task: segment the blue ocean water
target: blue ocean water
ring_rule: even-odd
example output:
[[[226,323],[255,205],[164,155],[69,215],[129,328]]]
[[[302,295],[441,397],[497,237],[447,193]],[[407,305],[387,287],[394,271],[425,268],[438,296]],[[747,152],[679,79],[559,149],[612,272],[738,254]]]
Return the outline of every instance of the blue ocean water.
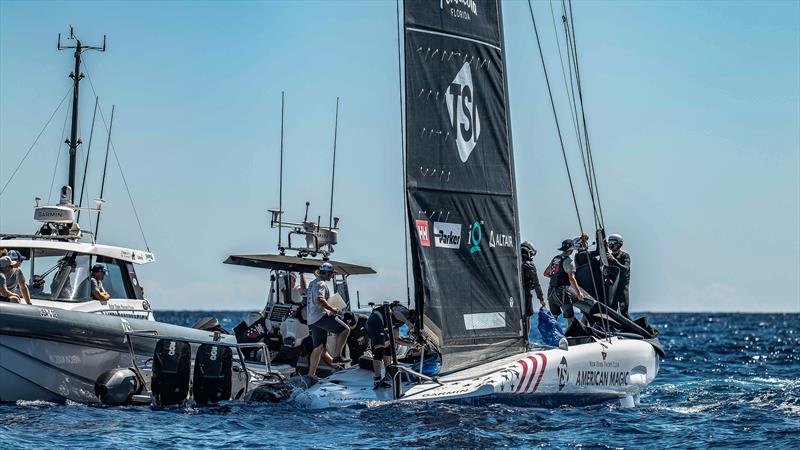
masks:
[[[146,407],[112,407],[34,402],[0,405],[0,448],[252,448],[431,447],[464,448],[526,447],[639,448],[800,448],[800,314],[660,314],[647,314],[654,326],[660,329],[667,356],[655,382],[643,393],[640,408],[622,410],[617,404],[551,409],[510,407],[505,405],[469,406],[443,404],[385,405],[353,409],[307,412],[289,404],[277,405],[228,404],[214,408],[181,408],[158,412]],[[157,319],[188,326],[207,312],[163,312]],[[217,313],[229,330],[245,316],[240,312]]]

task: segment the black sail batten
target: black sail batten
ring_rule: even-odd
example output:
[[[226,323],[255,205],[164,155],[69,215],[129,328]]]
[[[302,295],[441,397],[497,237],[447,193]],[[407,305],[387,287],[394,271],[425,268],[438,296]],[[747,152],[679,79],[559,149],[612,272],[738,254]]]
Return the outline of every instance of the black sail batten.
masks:
[[[444,373],[524,351],[526,343],[519,272],[518,223],[509,122],[500,6],[498,0],[406,0],[404,9],[406,136],[406,191],[416,306],[423,318],[422,329],[441,353]]]

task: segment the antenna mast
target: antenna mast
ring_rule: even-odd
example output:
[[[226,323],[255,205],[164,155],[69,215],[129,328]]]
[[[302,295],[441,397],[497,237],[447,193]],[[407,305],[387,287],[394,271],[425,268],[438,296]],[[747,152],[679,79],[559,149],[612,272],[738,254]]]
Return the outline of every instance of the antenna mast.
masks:
[[[102,47],[82,45],[81,41],[75,37],[73,27],[70,25],[70,36],[66,39],[75,41],[76,44],[72,46],[61,46],[61,34],[59,32],[57,50],[75,49],[74,55],[75,61],[74,71],[69,76],[73,81],[72,115],[70,139],[65,142],[69,145],[69,174],[68,185],[71,191],[71,197],[70,202],[74,204],[74,198],[77,160],[77,147],[81,142],[77,135],[78,129],[79,81],[85,77],[80,73],[81,57],[83,51],[88,50],[95,50],[103,52],[106,50],[106,37],[104,34]]]
[[[338,128],[339,104],[339,97],[337,97],[336,102],[335,125],[334,135],[333,150],[332,176],[331,183],[330,207],[329,218],[329,227],[333,228],[333,209],[334,189],[335,177],[336,155]]]
[[[282,90],[281,101],[281,122],[280,145],[280,157],[279,190],[278,227],[279,231],[278,236],[278,248],[282,255],[284,251],[282,248],[282,229],[281,216],[283,212],[282,207],[283,170],[284,140],[284,100],[285,92]]]

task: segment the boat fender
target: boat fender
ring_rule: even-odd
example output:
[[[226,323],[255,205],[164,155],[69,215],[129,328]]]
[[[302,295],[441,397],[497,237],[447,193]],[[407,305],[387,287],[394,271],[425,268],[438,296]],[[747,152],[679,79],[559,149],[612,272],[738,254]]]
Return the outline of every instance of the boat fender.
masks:
[[[202,344],[198,347],[195,360],[192,389],[195,402],[199,404],[206,404],[229,400],[231,396],[232,366],[232,348],[213,344]]]
[[[127,405],[132,403],[133,396],[142,393],[143,386],[136,374],[131,368],[117,368],[103,372],[97,379],[95,383],[94,390],[101,403],[113,406]]]
[[[161,339],[156,344],[153,361],[151,387],[153,404],[160,407],[183,404],[187,397],[189,390],[191,363],[191,347],[189,343],[184,341],[165,339]]]

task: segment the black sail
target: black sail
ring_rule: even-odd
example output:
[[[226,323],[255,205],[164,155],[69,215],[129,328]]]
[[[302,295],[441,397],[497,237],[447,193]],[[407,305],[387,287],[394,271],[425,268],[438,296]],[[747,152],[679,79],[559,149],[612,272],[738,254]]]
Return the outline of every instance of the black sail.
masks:
[[[422,328],[441,353],[444,373],[524,351],[526,342],[522,320],[522,293],[519,274],[518,246],[518,226],[507,96],[500,5],[497,0],[405,0],[405,100],[407,116],[406,190],[415,286],[416,307],[423,315]]]

